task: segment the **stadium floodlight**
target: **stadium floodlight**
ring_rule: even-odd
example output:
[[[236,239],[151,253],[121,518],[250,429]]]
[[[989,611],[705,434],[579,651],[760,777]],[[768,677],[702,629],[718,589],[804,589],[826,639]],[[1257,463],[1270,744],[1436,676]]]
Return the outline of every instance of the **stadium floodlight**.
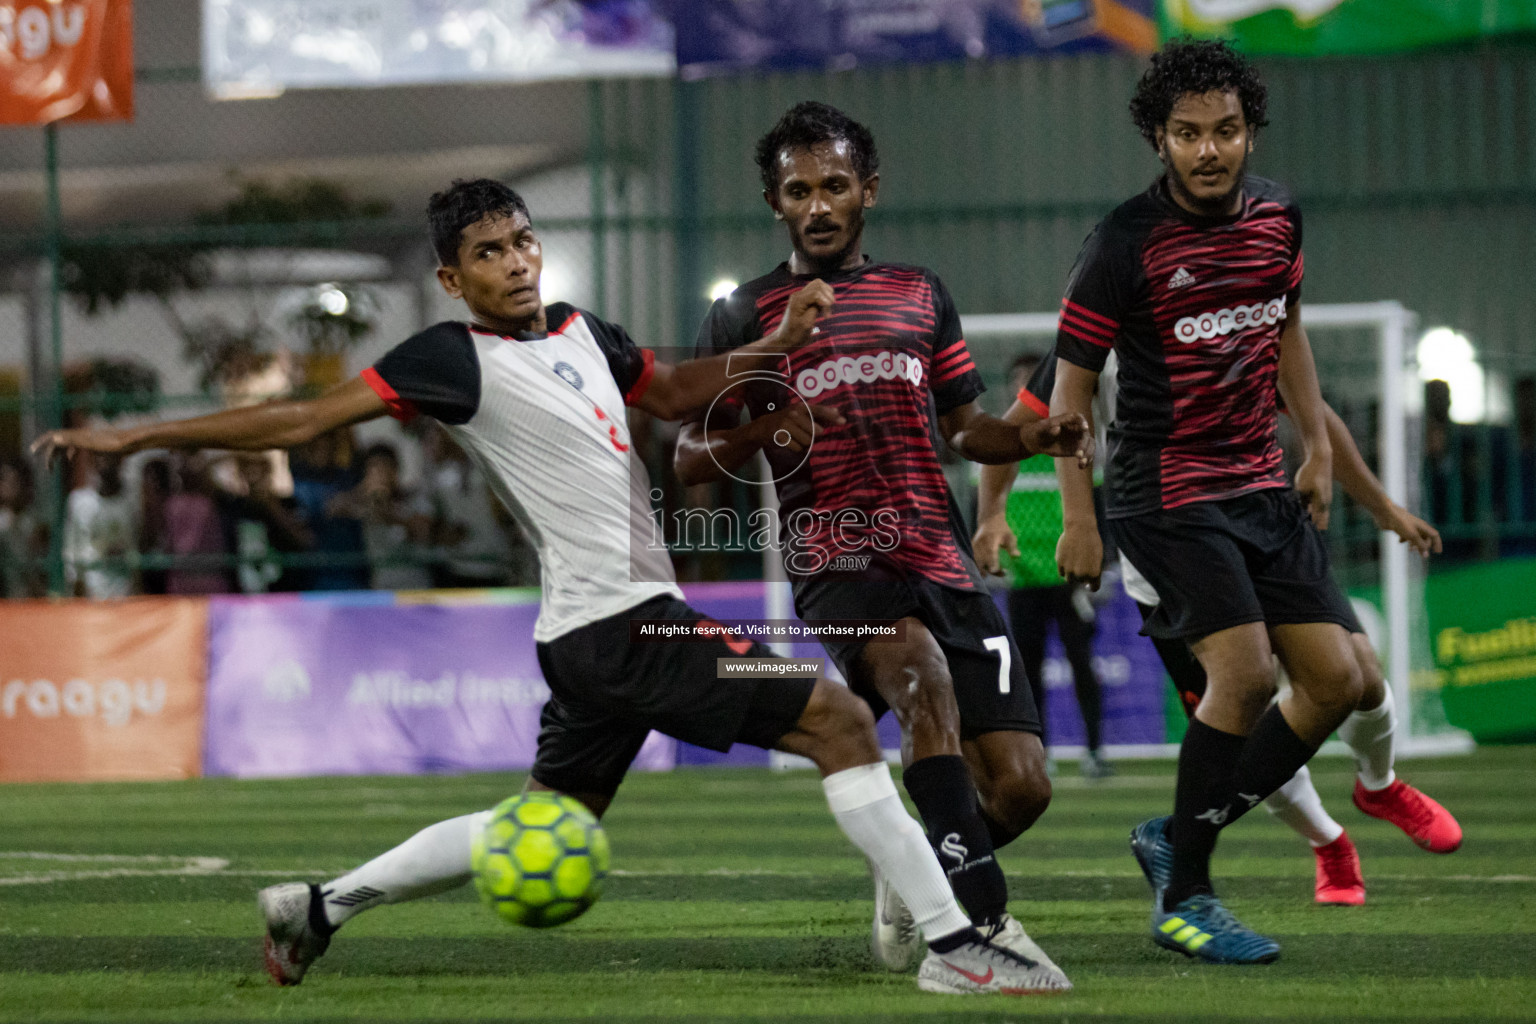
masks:
[[[325,313],[332,316],[343,316],[348,310],[350,303],[347,294],[339,287],[333,284],[322,287],[316,297],[316,302]]]
[[[1436,327],[1424,333],[1415,349],[1419,380],[1423,381],[1442,380],[1449,386],[1451,401],[1449,413],[1451,420],[1458,423],[1481,423],[1487,416],[1486,380],[1483,368],[1477,359],[1475,347],[1465,335],[1448,327]]]
[[[710,301],[717,301],[727,297],[734,292],[739,285],[739,281],[723,278],[713,282],[709,292]]]

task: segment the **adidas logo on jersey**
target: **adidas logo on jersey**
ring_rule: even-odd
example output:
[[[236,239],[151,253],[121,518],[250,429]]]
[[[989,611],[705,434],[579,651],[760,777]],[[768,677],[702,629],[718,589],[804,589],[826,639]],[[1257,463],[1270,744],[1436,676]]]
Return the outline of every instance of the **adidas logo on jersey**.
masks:
[[[1274,324],[1287,317],[1285,298],[1277,298],[1267,302],[1204,313],[1179,319],[1174,325],[1173,333],[1177,341],[1186,344],[1256,327]]]
[[[1169,279],[1167,283],[1167,288],[1172,290],[1188,286],[1195,283],[1195,277],[1184,268],[1180,267],[1176,271]]]

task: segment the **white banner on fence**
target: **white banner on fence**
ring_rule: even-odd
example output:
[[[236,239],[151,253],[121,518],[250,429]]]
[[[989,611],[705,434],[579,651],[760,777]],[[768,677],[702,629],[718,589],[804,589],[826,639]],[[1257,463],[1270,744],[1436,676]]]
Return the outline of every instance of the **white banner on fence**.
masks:
[[[206,87],[217,98],[249,98],[275,95],[289,88],[348,87],[460,82],[514,82],[564,78],[669,75],[675,70],[673,31],[652,0],[203,0],[203,63]]]

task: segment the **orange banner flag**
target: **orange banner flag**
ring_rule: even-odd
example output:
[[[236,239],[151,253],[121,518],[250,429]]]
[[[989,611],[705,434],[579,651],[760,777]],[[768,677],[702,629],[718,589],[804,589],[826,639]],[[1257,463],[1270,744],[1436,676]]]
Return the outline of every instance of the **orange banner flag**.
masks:
[[[133,106],[132,0],[0,0],[0,124],[44,124],[67,118],[82,120],[131,120]]]
[[[153,597],[106,601],[0,601],[0,781],[98,781],[183,778],[200,775],[206,671],[207,600]]]

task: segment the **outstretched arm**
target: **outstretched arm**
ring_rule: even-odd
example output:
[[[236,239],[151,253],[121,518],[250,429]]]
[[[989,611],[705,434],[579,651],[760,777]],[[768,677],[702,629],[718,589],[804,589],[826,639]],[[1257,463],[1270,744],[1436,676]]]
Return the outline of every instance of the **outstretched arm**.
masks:
[[[965,458],[988,465],[1022,460],[1038,453],[1074,459],[1079,467],[1091,467],[1093,455],[1093,438],[1088,419],[1080,414],[1068,412],[1045,419],[1016,424],[985,413],[973,400],[940,416],[940,427],[953,449]]]
[[[829,406],[796,403],[786,408],[739,425],[735,408],[716,411],[707,421],[697,420],[684,424],[679,433],[674,451],[674,473],[685,486],[718,481],[753,458],[758,451],[775,445],[793,452],[801,452],[812,445],[819,426],[841,425],[846,421],[839,411]]]
[[[1333,409],[1324,403],[1325,423],[1333,455],[1333,475],[1348,495],[1368,511],[1380,529],[1394,532],[1415,551],[1424,557],[1442,550],[1441,536],[1430,523],[1412,514],[1392,500],[1379,480],[1366,463],[1345,424]]]
[[[819,279],[809,283],[792,296],[780,325],[773,334],[721,355],[691,360],[677,364],[654,363],[652,380],[637,403],[638,407],[661,419],[679,420],[704,410],[741,375],[755,370],[781,368],[783,355],[809,343],[815,332],[815,322],[831,311],[834,297],[832,287]]]
[[[339,385],[314,399],[275,401],[183,420],[168,421],[125,428],[86,428],[49,431],[33,442],[32,451],[51,458],[58,451],[68,455],[77,450],[125,454],[154,448],[257,450],[295,447],[337,428],[376,418],[388,412],[383,400],[359,377]]]
[[[1005,550],[1017,558],[1019,554],[1017,539],[1006,520],[1007,497],[1018,474],[1018,461],[1010,461],[981,467],[978,494],[977,528],[973,541],[973,550],[978,566],[983,572],[993,575],[1003,575],[998,551]],[[1039,415],[1016,399],[1001,419],[1017,427],[1041,420]]]

